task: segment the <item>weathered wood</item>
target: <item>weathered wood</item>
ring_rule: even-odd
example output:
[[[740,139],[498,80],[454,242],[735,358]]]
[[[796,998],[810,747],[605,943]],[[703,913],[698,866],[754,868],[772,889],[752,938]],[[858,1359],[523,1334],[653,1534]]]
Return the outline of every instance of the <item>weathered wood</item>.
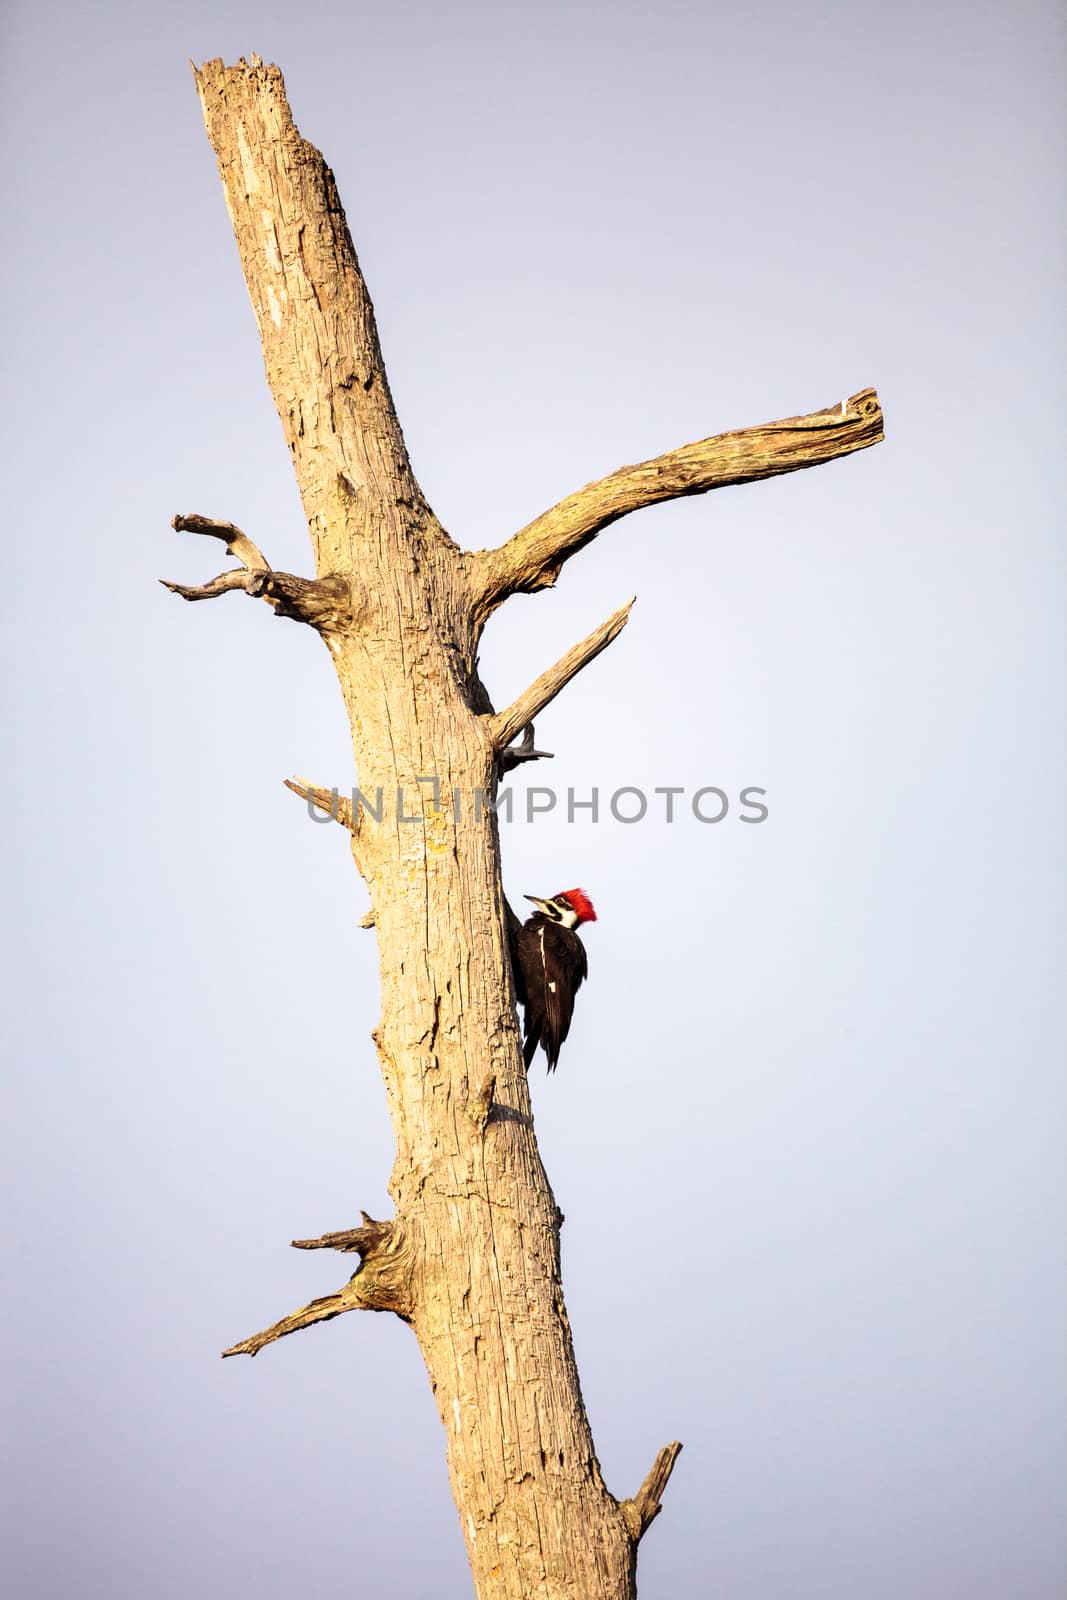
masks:
[[[215,538],[224,542],[228,554],[232,555],[250,570],[271,570],[270,565],[257,545],[232,522],[211,518],[198,514],[177,514],[173,517],[171,525],[174,530],[180,532],[190,532]]]
[[[277,615],[308,624],[321,631],[336,630],[349,621],[349,587],[342,578],[310,579],[270,569],[255,568],[251,570],[235,569],[226,571],[203,585],[184,585],[168,580],[160,580],[164,587],[188,601],[193,602],[216,598],[222,594],[239,591],[267,602]]]
[[[622,1502],[622,1510],[635,1540],[639,1540],[660,1511],[662,1498],[678,1457],[683,1447],[678,1440],[660,1450],[639,1491],[632,1499]]]
[[[309,811],[318,810],[339,823],[350,832],[355,832],[357,828],[351,798],[341,795],[336,787],[329,789],[308,784],[300,778],[284,779],[284,787],[308,801]]]
[[[563,561],[618,517],[645,504],[830,460],[880,438],[881,416],[871,390],[841,409],[710,440],[621,472],[570,497],[495,551],[463,555],[434,517],[414,477],[390,395],[371,307],[331,172],[293,125],[280,72],[255,58],[232,67],[209,61],[195,75],[262,341],[266,370],[300,490],[319,576],[298,581],[333,607],[320,628],[344,696],[361,790],[397,799],[380,824],[332,792],[292,779],[289,786],[350,829],[355,861],[368,886],[381,970],[383,1016],[374,1036],[397,1144],[390,1186],[396,1218],[293,1243],[360,1253],[361,1267],[348,1284],[226,1351],[253,1355],[271,1341],[353,1309],[393,1309],[417,1334],[446,1432],[448,1466],[479,1600],[633,1600],[637,1543],[654,1516],[681,1445],[666,1446],[635,1498],[618,1502],[603,1482],[582,1400],[560,1279],[558,1210],[538,1153],[516,1019],[495,816],[483,802],[506,767],[538,757],[529,720],[626,624],[628,605],[539,678],[508,710],[496,715],[476,670],[476,645],[486,617],[508,594],[550,584]],[[258,548],[229,523],[187,517],[174,523],[221,538],[246,569],[203,587],[214,592],[278,582]]]
[[[465,563],[425,503],[411,472],[389,395],[370,306],[331,177],[319,155],[293,128],[277,68],[213,62],[197,72],[198,85],[263,343],[267,374],[290,449],[321,577],[344,572],[353,584],[352,623],[327,639],[350,716],[356,767],[364,793],[402,791],[416,825],[363,822],[358,847],[373,906],[382,977],[383,1017],[375,1036],[398,1146],[390,1189],[413,1260],[410,1321],[422,1348],[446,1431],[449,1468],[478,1594],[485,1600],[615,1600],[632,1592],[635,1544],[617,1502],[603,1483],[581,1397],[560,1282],[557,1209],[538,1155],[514,1012],[494,816],[474,796],[493,791],[496,755],[474,666],[476,631]],[[466,1113],[492,1074],[494,1113],[483,1128]],[[296,1317],[337,1315],[350,1291]],[[436,777],[447,803],[435,806],[426,777]]]
[[[285,1336],[355,1309],[393,1312],[406,1322],[411,1312],[416,1258],[409,1238],[400,1223],[378,1223],[364,1214],[364,1226],[316,1239],[292,1241],[293,1247],[304,1249],[330,1248],[361,1255],[360,1266],[340,1292],[318,1298],[268,1328],[224,1351],[223,1356],[256,1355],[261,1349]]]
[[[266,600],[278,615],[307,623],[321,631],[342,627],[351,620],[350,585],[345,579],[335,576],[313,579],[273,570],[257,545],[232,523],[202,516],[176,514],[171,524],[174,529],[212,536],[225,542],[227,551],[241,561],[245,570],[226,571],[204,585],[190,586],[160,579],[165,588],[188,601],[199,601],[238,591]]]

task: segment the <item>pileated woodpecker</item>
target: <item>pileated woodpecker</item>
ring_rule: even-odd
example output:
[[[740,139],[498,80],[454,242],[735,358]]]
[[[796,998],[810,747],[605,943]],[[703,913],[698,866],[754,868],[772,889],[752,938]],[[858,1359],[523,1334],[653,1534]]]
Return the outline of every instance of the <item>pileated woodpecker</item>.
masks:
[[[544,1048],[550,1073],[557,1067],[560,1049],[568,1034],[572,1018],[575,993],[588,973],[586,952],[576,930],[582,923],[596,921],[596,913],[590,898],[581,889],[571,889],[546,900],[526,895],[539,909],[515,931],[513,953],[517,994],[525,1013],[524,1060],[528,1069],[539,1045]]]

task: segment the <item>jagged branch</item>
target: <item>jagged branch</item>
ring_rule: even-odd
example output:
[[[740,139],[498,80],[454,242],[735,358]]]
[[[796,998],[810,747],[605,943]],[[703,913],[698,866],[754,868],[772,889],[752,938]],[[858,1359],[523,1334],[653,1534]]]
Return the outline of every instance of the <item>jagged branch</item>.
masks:
[[[250,596],[266,600],[278,615],[308,624],[321,632],[340,629],[350,620],[349,586],[339,578],[313,580],[274,570],[233,570],[222,573],[204,585],[190,586],[160,579],[164,587],[188,601],[211,599],[225,593],[242,591]]]
[[[373,1249],[382,1248],[389,1240],[393,1231],[393,1223],[377,1221],[361,1209],[362,1223],[359,1227],[327,1233],[318,1237],[291,1241],[291,1247],[304,1250],[331,1249],[347,1253],[357,1252],[366,1257]]]
[[[264,1330],[238,1343],[222,1352],[223,1358],[239,1355],[255,1356],[262,1348],[290,1334],[319,1322],[326,1321],[351,1310],[365,1308],[356,1291],[357,1281],[361,1274],[357,1273],[342,1290],[313,1301]]]
[[[681,1442],[675,1441],[660,1450],[637,1495],[621,1503],[621,1510],[634,1540],[638,1542],[661,1509],[661,1501],[678,1457],[683,1447]]]
[[[334,820],[344,827],[349,836],[354,861],[361,874],[366,878],[366,864],[361,843],[362,805],[357,805],[358,791],[353,791],[352,798],[340,795],[337,786],[328,789],[312,785],[300,778],[282,780],[288,789],[307,801],[308,815],[313,821]],[[372,909],[358,924],[364,928],[374,926],[374,913]],[[317,812],[325,813],[325,818],[317,816]]]
[[[875,389],[865,389],[831,408],[705,439],[636,465],[627,466],[577,491],[538,517],[499,548],[470,556],[475,615],[479,626],[511,593],[531,593],[553,585],[565,561],[618,519],[638,509],[665,501],[820,465],[875,444],[883,438],[883,416]]]
[[[360,1267],[341,1290],[314,1300],[265,1329],[222,1352],[224,1357],[246,1354],[254,1357],[262,1348],[294,1332],[353,1310],[391,1311],[406,1321],[410,1314],[413,1253],[406,1231],[396,1223],[376,1221],[363,1212],[363,1226],[321,1236],[317,1239],[292,1240],[293,1247],[303,1249],[331,1248],[361,1255]]]
[[[236,570],[225,571],[202,585],[187,586],[169,580],[159,579],[163,587],[189,601],[196,601],[214,598],[226,593],[239,591],[259,598],[262,592],[261,583],[266,574],[262,571]]]
[[[625,626],[636,597],[635,596],[589,636],[575,646],[525,690],[511,706],[488,719],[493,748],[503,752],[519,732],[550,703],[572,678],[612,642]]]
[[[526,762],[543,759],[553,759],[553,753],[535,749],[535,737],[534,726],[532,722],[523,729],[523,737],[519,745],[511,744],[499,754],[498,764],[501,775]]]
[[[357,832],[358,820],[354,814],[351,798],[340,795],[337,786],[329,789],[311,785],[301,778],[283,779],[285,787],[308,802],[309,812],[315,807],[353,833]]]
[[[160,579],[164,587],[188,601],[199,601],[238,591],[266,600],[278,615],[301,621],[321,631],[337,630],[352,621],[349,584],[339,577],[309,579],[292,574],[274,571],[253,541],[232,523],[196,515],[177,514],[170,525],[177,531],[209,535],[225,542],[227,551],[243,563],[243,569],[226,571],[203,585],[190,586]]]

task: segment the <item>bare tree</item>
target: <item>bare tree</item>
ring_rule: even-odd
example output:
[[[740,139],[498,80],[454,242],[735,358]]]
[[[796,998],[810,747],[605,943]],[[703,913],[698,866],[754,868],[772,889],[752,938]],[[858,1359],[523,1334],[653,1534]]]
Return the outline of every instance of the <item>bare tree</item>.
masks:
[[[879,441],[883,423],[876,393],[867,389],[829,409],[700,441],[619,471],[572,494],[494,549],[464,552],[438,523],[415,480],[390,394],[371,306],[330,169],[294,127],[280,71],[255,59],[228,68],[216,59],[195,75],[262,341],[267,377],[290,449],[315,557],[314,579],[274,571],[254,542],[229,523],[198,516],[175,517],[176,529],[218,537],[240,564],[201,587],[168,586],[191,601],[240,589],[318,631],[334,663],[349,716],[361,793],[387,809],[381,824],[362,805],[298,781],[292,787],[333,810],[350,834],[354,859],[369,888],[381,970],[382,1018],[374,1036],[396,1137],[393,1217],[294,1244],[359,1253],[359,1269],[343,1287],[224,1352],[254,1354],[277,1338],[353,1309],[390,1311],[415,1329],[446,1432],[452,1487],[480,1600],[618,1600],[635,1595],[637,1545],[654,1516],[681,1445],[667,1444],[633,1497],[618,1499],[604,1485],[581,1395],[560,1279],[559,1214],[536,1144],[517,1025],[496,822],[490,800],[502,770],[534,756],[531,721],[627,623],[629,603],[533,681],[512,705],[496,713],[477,673],[477,649],[484,622],[509,596],[553,586],[565,562],[621,516],[654,503],[828,462]],[[400,789],[415,823],[402,823],[391,806]]]

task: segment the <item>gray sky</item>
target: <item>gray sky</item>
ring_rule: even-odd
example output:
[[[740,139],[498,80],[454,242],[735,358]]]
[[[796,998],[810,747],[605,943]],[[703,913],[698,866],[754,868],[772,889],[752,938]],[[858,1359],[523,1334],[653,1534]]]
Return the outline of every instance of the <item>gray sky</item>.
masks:
[[[2,1559],[16,1597],[467,1596],[470,1578],[445,1476],[443,1439],[414,1339],[391,1318],[350,1316],[238,1363],[217,1352],[344,1278],[343,1262],[288,1251],[287,1240],[386,1212],[391,1136],[369,1034],[379,1014],[374,939],[354,926],[366,903],[339,830],[311,827],[281,777],[352,782],[347,728],[319,642],[239,598],[185,608],[154,581],[209,577],[215,557],[167,528],[177,509],[236,519],[281,567],[310,571],[310,551],[187,61],[256,51],[283,66],[297,122],[333,165],[376,306],[390,375],[419,479],[443,522],[463,544],[493,543],[590,477],[706,434],[819,407],[875,383],[887,412],[887,443],[830,468],[650,511],[614,528],[569,566],[556,593],[514,600],[489,626],[482,667],[498,705],[637,589],[631,626],[537,725],[557,787],[765,787],[767,822],[540,820],[505,832],[505,883],[512,897],[584,883],[601,912],[588,938],[592,973],[557,1079],[533,1083],[541,1149],[563,1211],[565,1284],[587,1399],[608,1485],[631,1494],[662,1442],[687,1445],[641,1559],[642,1600],[1053,1600],[1064,1583],[1062,1048],[1062,547],[1053,517],[1062,445],[1064,338],[1053,283],[1062,245],[1061,42],[1051,5],[567,6],[350,5],[8,6],[5,26],[7,413],[8,884],[7,1357],[12,1422]]]

